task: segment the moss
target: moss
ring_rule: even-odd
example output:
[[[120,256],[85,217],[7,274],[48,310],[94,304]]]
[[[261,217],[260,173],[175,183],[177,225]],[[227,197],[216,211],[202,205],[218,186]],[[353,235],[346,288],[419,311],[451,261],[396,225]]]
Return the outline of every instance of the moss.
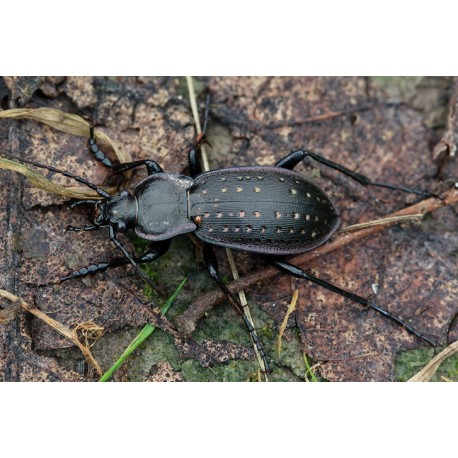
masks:
[[[402,352],[397,358],[395,368],[394,380],[399,381],[406,381],[423,368],[441,349],[423,348],[404,352]],[[430,381],[442,381],[451,380],[457,382],[458,380],[458,355],[455,354],[442,363],[435,374]]]

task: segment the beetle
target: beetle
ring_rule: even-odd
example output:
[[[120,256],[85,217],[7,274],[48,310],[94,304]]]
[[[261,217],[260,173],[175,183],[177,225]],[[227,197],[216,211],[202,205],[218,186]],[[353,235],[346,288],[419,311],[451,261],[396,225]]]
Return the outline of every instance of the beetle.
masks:
[[[279,270],[299,278],[308,280],[363,305],[373,309],[401,325],[411,333],[434,346],[435,342],[402,319],[393,315],[367,299],[340,288],[287,262],[284,257],[304,252],[322,245],[334,234],[340,223],[339,212],[329,197],[315,184],[292,169],[304,159],[309,158],[344,174],[365,186],[379,187],[416,194],[425,197],[441,197],[431,193],[390,184],[377,182],[308,150],[296,150],[271,166],[230,167],[204,172],[200,164],[199,149],[206,137],[202,135],[189,151],[189,176],[165,172],[154,160],[146,159],[127,163],[115,164],[100,150],[94,139],[94,128],[90,127],[88,146],[96,161],[112,169],[114,173],[122,173],[141,166],[146,167],[147,177],[136,184],[132,192],[125,190],[114,196],[84,178],[54,167],[25,159],[3,155],[68,177],[96,191],[103,200],[78,200],[71,205],[93,204],[93,224],[82,228],[68,227],[72,231],[89,231],[107,228],[111,240],[123,252],[123,257],[95,263],[60,278],[60,282],[85,276],[130,263],[144,280],[156,289],[138,264],[155,261],[168,250],[172,238],[178,235],[192,232],[202,241],[204,258],[209,274],[222,290],[229,302],[243,319],[253,342],[263,360],[266,370],[270,370],[267,356],[253,326],[243,312],[242,305],[223,283],[218,272],[218,265],[212,246],[226,247],[262,255]],[[133,230],[137,236],[149,241],[149,248],[139,257],[132,257],[117,238],[115,233]]]

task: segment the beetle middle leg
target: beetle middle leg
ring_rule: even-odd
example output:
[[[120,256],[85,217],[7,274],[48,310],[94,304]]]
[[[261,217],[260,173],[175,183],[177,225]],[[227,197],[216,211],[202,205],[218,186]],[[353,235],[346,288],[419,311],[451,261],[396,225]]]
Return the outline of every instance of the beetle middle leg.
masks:
[[[210,97],[207,93],[203,127],[201,133],[197,135],[197,139],[195,144],[193,145],[188,154],[189,174],[192,178],[194,178],[204,172],[202,165],[198,152],[200,145],[204,143],[208,143],[206,139],[206,134],[208,126],[209,115]]]
[[[301,161],[308,157],[324,165],[340,172],[355,180],[365,186],[370,186],[386,188],[414,194],[426,197],[432,197],[441,198],[438,195],[425,191],[398,186],[387,183],[375,182],[363,175],[353,171],[341,165],[327,159],[313,152],[305,150],[296,150],[276,163],[275,166],[288,169],[292,169]]]
[[[197,150],[198,149],[194,147],[189,151],[188,155],[189,169],[189,173],[192,178],[194,178],[203,172],[199,156]]]
[[[123,173],[127,171],[140,166],[145,165],[147,170],[148,176],[157,173],[162,173],[163,169],[153,160],[139,160],[133,162],[117,164],[114,165],[113,168],[114,173]]]
[[[204,244],[204,248],[203,253],[205,262],[210,276],[218,285],[238,315],[242,317],[252,340],[259,354],[263,361],[266,372],[271,372],[271,369],[267,359],[267,355],[259,339],[253,326],[245,314],[242,306],[233,294],[229,290],[222,281],[219,275],[218,268],[218,263],[215,255],[214,254],[212,246],[208,244]]]
[[[416,330],[408,323],[402,319],[393,315],[367,299],[347,291],[336,286],[311,274],[306,272],[299,268],[285,261],[269,258],[269,262],[278,269],[295,277],[305,279],[336,293],[355,302],[368,307],[380,313],[386,317],[398,323],[411,333],[427,342],[432,346],[436,346],[435,342],[425,335]]]

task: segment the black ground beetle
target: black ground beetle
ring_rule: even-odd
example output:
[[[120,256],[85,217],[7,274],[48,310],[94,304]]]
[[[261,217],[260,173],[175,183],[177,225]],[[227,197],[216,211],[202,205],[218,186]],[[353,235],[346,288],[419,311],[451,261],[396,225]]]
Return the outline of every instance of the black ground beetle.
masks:
[[[306,272],[282,259],[283,257],[308,251],[326,242],[339,227],[339,213],[333,203],[319,187],[291,169],[307,157],[344,174],[366,186],[382,187],[429,197],[439,197],[430,193],[384,183],[374,182],[361,175],[310,151],[296,150],[272,166],[233,167],[203,172],[198,155],[200,141],[189,150],[189,164],[190,176],[167,173],[153,160],[142,160],[114,165],[98,147],[91,127],[88,145],[96,160],[117,173],[122,173],[140,166],[146,166],[148,176],[137,184],[131,193],[125,190],[113,196],[83,178],[47,165],[19,158],[14,159],[70,177],[96,191],[103,200],[81,200],[75,204],[94,204],[93,218],[94,224],[83,228],[68,228],[74,231],[87,231],[108,228],[110,238],[122,252],[125,257],[86,266],[59,280],[64,281],[85,276],[130,263],[147,283],[151,282],[137,264],[155,261],[168,250],[171,238],[180,234],[192,232],[204,243],[204,256],[211,278],[217,283],[239,315],[243,318],[252,339],[263,359],[266,369],[270,371],[266,354],[251,323],[245,316],[238,300],[226,287],[219,276],[217,262],[212,246],[217,245],[264,255],[271,264],[280,270],[296,277],[306,279],[354,301],[367,306],[402,325],[411,333],[433,345],[433,341],[406,322],[366,299],[337,287]],[[133,229],[138,236],[151,242],[148,249],[141,257],[132,257],[117,239],[115,233]]]

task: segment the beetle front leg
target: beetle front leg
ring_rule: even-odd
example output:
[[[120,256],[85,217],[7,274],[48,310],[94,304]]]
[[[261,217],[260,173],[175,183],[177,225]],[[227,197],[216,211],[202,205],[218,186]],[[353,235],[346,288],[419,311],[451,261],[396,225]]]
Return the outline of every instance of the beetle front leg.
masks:
[[[148,176],[157,173],[162,173],[163,170],[155,161],[146,159],[148,160],[141,160],[132,162],[117,164],[113,166],[114,173],[123,173],[127,171],[140,166],[145,165],[147,170]]]
[[[432,346],[436,346],[436,343],[428,337],[414,329],[411,325],[402,319],[393,315],[367,299],[342,289],[305,271],[289,263],[270,258],[269,261],[272,265],[281,271],[296,277],[308,280],[355,302],[366,306],[380,313],[384,316],[394,321],[404,327],[408,331],[418,337],[427,342]]]
[[[253,326],[245,314],[242,306],[233,294],[229,291],[220,278],[218,270],[218,263],[215,255],[214,254],[212,246],[208,244],[204,244],[204,248],[203,253],[204,257],[210,277],[217,283],[229,302],[235,310],[243,319],[252,340],[264,364],[265,370],[271,373],[271,369],[267,359],[267,355],[259,339]]]
[[[109,268],[113,268],[129,264],[131,262],[126,258],[114,258],[109,261],[96,263],[90,265],[79,269],[66,276],[59,279],[61,283],[71,279],[81,278],[100,272],[104,272]],[[134,257],[133,260],[138,264],[151,262],[156,260],[168,251],[170,244],[170,239],[162,242],[151,243],[146,251],[139,257]]]
[[[414,194],[426,197],[431,197],[440,198],[439,195],[425,191],[412,189],[410,188],[398,186],[387,183],[375,182],[363,175],[353,171],[341,165],[327,159],[313,152],[304,150],[298,150],[291,153],[287,156],[276,163],[275,166],[292,170],[298,163],[308,157],[328,167],[338,171],[346,175],[365,186],[370,186],[386,188]]]

